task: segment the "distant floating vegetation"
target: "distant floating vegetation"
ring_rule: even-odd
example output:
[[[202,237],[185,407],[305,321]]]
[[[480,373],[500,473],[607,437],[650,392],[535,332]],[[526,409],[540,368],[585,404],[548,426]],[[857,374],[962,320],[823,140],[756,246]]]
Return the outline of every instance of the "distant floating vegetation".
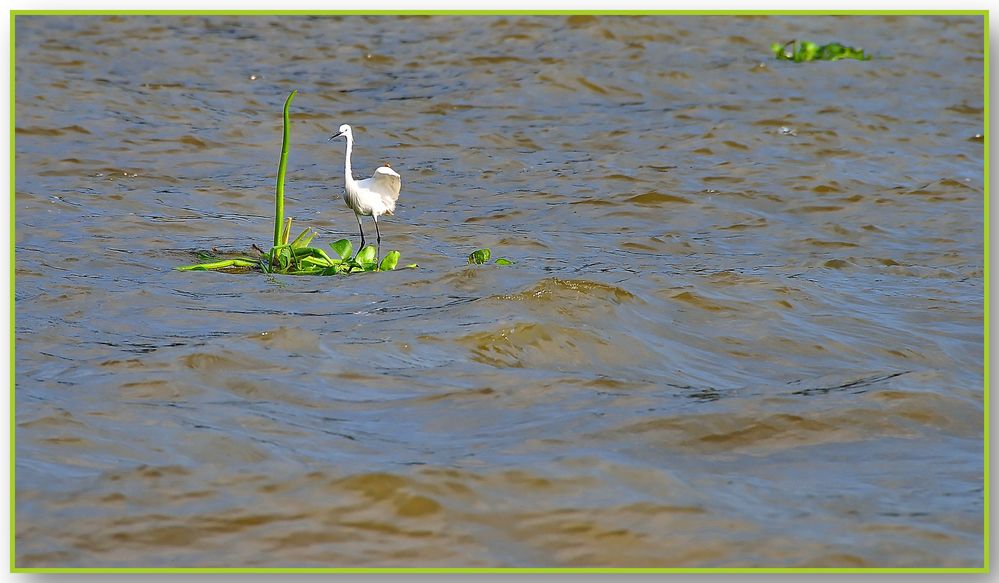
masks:
[[[487,248],[483,248],[472,252],[468,257],[468,264],[483,264],[489,261],[491,257],[491,250]],[[515,262],[505,258],[496,258],[495,263],[499,265],[511,265]]]
[[[870,60],[871,56],[865,53],[863,49],[846,46],[840,43],[833,43],[822,45],[807,41],[799,41],[795,39],[782,44],[773,42],[771,49],[776,59],[796,62],[817,61],[815,60],[834,61],[843,59]]]

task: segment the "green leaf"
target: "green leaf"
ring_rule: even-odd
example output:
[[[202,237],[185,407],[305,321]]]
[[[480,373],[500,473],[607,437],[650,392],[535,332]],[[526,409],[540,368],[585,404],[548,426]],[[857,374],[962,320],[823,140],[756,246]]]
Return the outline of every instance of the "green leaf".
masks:
[[[324,272],[324,268],[317,266],[310,266],[291,270],[286,273],[289,275],[318,275]]]
[[[355,262],[360,265],[365,266],[375,263],[376,251],[375,247],[371,245],[367,245],[362,249],[355,258]]]
[[[795,59],[797,61],[812,61],[819,52],[819,47],[816,43],[806,41],[802,43],[798,54]]]
[[[388,253],[382,260],[378,270],[385,271],[394,270],[398,263],[401,254],[398,250],[393,250]]]
[[[305,266],[306,265],[317,266],[324,268],[330,267],[333,265],[331,261],[327,259],[320,257],[309,256],[302,258],[301,263]]]
[[[864,53],[863,49],[845,46],[840,43],[832,43],[821,46],[813,42],[792,40],[784,44],[774,43],[770,47],[776,58],[780,60],[789,60],[795,62],[804,62],[818,60],[835,61],[845,59],[870,60],[871,56]]]
[[[498,265],[512,265],[514,262],[508,259],[504,258],[499,258],[494,261]]]
[[[303,248],[308,246],[317,233],[313,231],[311,227],[304,230],[290,245],[294,248]]]
[[[419,265],[415,263],[411,264],[409,264],[405,266],[405,268],[410,269],[414,269],[419,267]]]
[[[306,247],[300,248],[293,248],[292,251],[293,256],[297,258],[304,258],[309,257],[321,259],[331,264],[341,262],[341,259],[333,259],[320,248]]]
[[[293,260],[292,250],[289,245],[284,245],[278,248],[277,259],[280,271],[284,272],[291,268]]]
[[[329,245],[338,254],[341,259],[346,260],[351,257],[353,249],[351,241],[348,239],[341,239]]]
[[[468,256],[468,263],[473,264],[482,264],[489,260],[491,255],[491,251],[487,248],[483,248],[475,251]]]
[[[275,208],[274,231],[273,243],[276,246],[283,242],[281,239],[284,219],[284,186],[290,139],[290,122],[289,111],[290,105],[298,90],[295,90],[290,93],[284,105],[283,114],[283,134],[281,154],[280,156],[275,195]]]
[[[175,268],[180,271],[201,271],[216,270],[231,267],[241,267],[245,268],[256,267],[258,263],[252,260],[238,258],[236,259],[231,259],[210,263],[205,263],[179,267]]]
[[[290,260],[290,245],[279,245],[271,248],[268,253],[267,256],[272,269],[282,270],[281,264],[282,260],[282,254],[287,253],[285,266]]]
[[[227,261],[223,261],[215,263],[207,264],[198,264],[183,266],[176,267],[175,269],[179,271],[205,271],[218,268],[223,267],[230,263]]]

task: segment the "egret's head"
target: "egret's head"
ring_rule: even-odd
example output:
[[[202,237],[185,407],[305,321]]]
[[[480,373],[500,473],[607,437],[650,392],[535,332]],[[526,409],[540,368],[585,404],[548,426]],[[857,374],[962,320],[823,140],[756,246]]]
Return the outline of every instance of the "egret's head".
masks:
[[[347,124],[342,124],[339,128],[337,133],[330,137],[330,141],[339,137],[344,136],[352,137],[351,134],[351,127]]]

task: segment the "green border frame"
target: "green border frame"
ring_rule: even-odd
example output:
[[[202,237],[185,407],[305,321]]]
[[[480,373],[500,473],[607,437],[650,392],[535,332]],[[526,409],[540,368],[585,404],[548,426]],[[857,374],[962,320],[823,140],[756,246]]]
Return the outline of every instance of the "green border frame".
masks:
[[[990,436],[990,388],[989,377],[990,369],[989,332],[990,316],[989,311],[990,281],[990,204],[989,157],[990,153],[989,78],[989,18],[988,11],[984,12],[984,101],[983,130],[984,134],[983,169],[984,200],[983,205],[984,220],[983,233],[983,277],[984,281],[983,292],[984,296],[983,311],[983,408],[984,412],[983,483],[984,502],[983,506],[984,520],[983,540],[984,544],[983,555],[983,572],[989,572],[990,466],[989,458]]]
[[[11,572],[15,572],[15,514],[16,510],[15,489],[15,436],[16,432],[15,413],[16,408],[15,389],[16,385],[15,372],[15,273],[16,269],[15,256],[15,203],[16,199],[15,164],[15,119],[15,13],[11,10],[9,27],[10,43],[9,72],[10,86],[9,90],[10,126],[9,146],[10,168],[9,205],[10,218],[9,249],[10,272],[9,276],[10,294],[10,331],[9,346],[10,350],[9,419],[9,473],[10,553],[9,560]]]
[[[101,15],[186,15],[201,16],[224,15],[254,15],[275,16],[298,15],[354,15],[377,16],[434,15],[461,15],[472,16],[495,15],[549,15],[553,16],[584,15],[620,16],[665,15],[688,16],[739,16],[750,15],[781,16],[810,15],[814,16],[889,15],[929,16],[934,15],[979,15],[987,17],[988,10],[929,10],[921,11],[899,10],[620,10],[10,10],[12,16],[42,15],[74,15],[78,16]]]
[[[287,573],[383,573],[387,574],[458,573],[476,574],[497,573],[587,573],[600,574],[681,573],[692,574],[745,573],[831,573],[852,574],[871,573],[954,574],[989,573],[989,439],[989,289],[989,210],[989,10],[984,10],[10,10],[10,243],[10,466],[10,573],[129,573],[134,574],[157,573],[234,573],[282,574]],[[557,16],[580,15],[619,16],[873,16],[897,15],[918,16],[982,16],[984,28],[984,135],[983,268],[984,286],[983,411],[984,415],[983,452],[983,522],[983,566],[966,568],[766,568],[543,568],[523,567],[501,568],[362,568],[358,567],[328,568],[223,568],[219,567],[155,568],[17,567],[15,548],[15,405],[15,192],[15,89],[15,17],[20,16],[107,16],[111,15],[144,16],[164,15],[221,16],[292,16],[296,15],[417,16],[449,15],[472,16]]]

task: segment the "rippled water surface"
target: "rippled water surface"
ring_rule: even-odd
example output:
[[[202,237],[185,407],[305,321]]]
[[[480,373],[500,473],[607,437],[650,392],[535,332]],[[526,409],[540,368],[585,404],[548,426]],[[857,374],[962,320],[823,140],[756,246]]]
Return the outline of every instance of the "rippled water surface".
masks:
[[[981,17],[57,17],[16,17],[16,566],[266,566],[975,567],[983,562],[983,28]],[[320,231],[322,243],[357,235],[354,216],[342,203],[343,143],[326,141],[342,122],[355,126],[354,169],[360,177],[387,161],[404,177],[397,214],[380,222],[385,246],[420,268],[339,279],[174,271],[204,249],[241,252],[269,244],[283,100],[295,88],[287,213]],[[862,46],[875,60],[801,64],[773,61],[768,45],[794,38]],[[482,246],[516,264],[467,266],[466,254]]]

